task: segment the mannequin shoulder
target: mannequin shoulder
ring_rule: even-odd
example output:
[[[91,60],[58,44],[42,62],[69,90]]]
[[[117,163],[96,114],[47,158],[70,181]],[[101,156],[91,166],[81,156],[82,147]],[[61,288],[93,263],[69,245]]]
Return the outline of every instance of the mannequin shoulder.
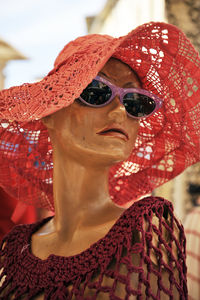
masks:
[[[173,257],[178,259],[178,252],[182,249],[183,253],[185,250],[185,238],[184,231],[183,227],[181,223],[175,215],[172,203],[162,198],[156,197],[147,197],[134,203],[128,210],[129,210],[128,214],[129,222],[133,223],[133,231],[137,233],[141,244],[142,242],[145,249],[151,249],[150,254],[151,259],[155,262],[160,254],[164,262],[167,263],[168,257],[174,256]]]

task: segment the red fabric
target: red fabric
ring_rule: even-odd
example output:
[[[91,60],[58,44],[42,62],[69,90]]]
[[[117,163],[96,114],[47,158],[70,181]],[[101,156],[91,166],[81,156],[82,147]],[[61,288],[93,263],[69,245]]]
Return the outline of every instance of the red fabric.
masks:
[[[164,199],[153,197],[148,197],[135,203],[125,211],[105,236],[101,239],[79,254],[68,257],[57,256],[53,254],[43,261],[31,254],[31,235],[50,219],[49,218],[35,224],[18,226],[13,229],[4,240],[0,253],[0,269],[4,268],[0,276],[3,283],[0,292],[0,299],[7,300],[12,296],[13,300],[24,298],[29,299],[41,293],[45,294],[44,299],[58,300],[65,299],[94,299],[110,299],[117,300],[132,299],[134,295],[138,300],[147,299],[179,299],[183,300],[187,298],[185,255],[185,238],[183,228],[174,216],[172,204]],[[152,254],[156,259],[156,263],[151,260]]]
[[[152,92],[164,100],[163,107],[153,115],[141,121],[138,137],[134,148],[128,160],[110,168],[109,184],[111,197],[114,202],[121,204],[137,199],[176,176],[189,166],[199,161],[200,149],[200,101],[200,59],[197,52],[183,33],[173,25],[162,23],[148,23],[137,28],[126,36],[116,39],[106,35],[89,35],[79,38],[65,46],[56,60],[54,69],[43,79],[39,82],[11,88],[7,90],[0,91],[0,150],[0,185],[12,196],[19,195],[19,199],[26,203],[54,210],[52,186],[52,173],[53,169],[52,154],[52,148],[47,131],[39,119],[71,104],[80,95],[82,91],[92,80],[110,57],[114,56],[126,63],[137,72],[141,80],[143,88]]]
[[[17,222],[13,222],[12,217],[12,215],[16,207],[18,202],[17,199],[15,199],[11,197],[1,188],[0,189],[0,241],[2,240],[3,236],[4,236],[17,224],[31,223],[36,221],[36,215],[35,208],[33,207],[26,207],[21,216],[15,221]]]

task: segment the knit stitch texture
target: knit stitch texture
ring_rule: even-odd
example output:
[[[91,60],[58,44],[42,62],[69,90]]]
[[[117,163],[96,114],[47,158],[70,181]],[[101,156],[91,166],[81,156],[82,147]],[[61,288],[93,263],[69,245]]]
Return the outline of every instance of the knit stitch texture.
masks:
[[[52,254],[47,259],[43,260],[31,254],[31,235],[50,219],[48,218],[34,224],[16,226],[4,239],[1,246],[0,255],[1,261],[0,266],[1,272],[0,279],[3,283],[0,289],[0,299],[6,300],[35,299],[36,295],[43,294],[45,300],[84,299],[90,300],[97,299],[127,300],[134,299],[187,299],[185,255],[185,238],[183,228],[174,216],[172,204],[164,199],[155,197],[147,197],[135,203],[123,213],[105,236],[77,255],[66,257],[59,256]]]

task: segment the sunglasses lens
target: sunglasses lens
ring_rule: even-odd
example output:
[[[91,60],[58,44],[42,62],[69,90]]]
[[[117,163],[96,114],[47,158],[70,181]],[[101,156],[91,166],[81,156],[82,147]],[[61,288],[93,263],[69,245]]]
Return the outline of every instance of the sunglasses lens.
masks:
[[[123,101],[123,102],[127,112],[131,115],[138,118],[147,116],[153,112],[156,106],[155,100],[143,94],[135,93],[128,93],[124,96]]]
[[[83,100],[92,105],[97,106],[105,104],[110,98],[112,94],[112,92],[110,88],[105,84],[97,80],[93,80],[83,91],[81,95],[80,96]]]

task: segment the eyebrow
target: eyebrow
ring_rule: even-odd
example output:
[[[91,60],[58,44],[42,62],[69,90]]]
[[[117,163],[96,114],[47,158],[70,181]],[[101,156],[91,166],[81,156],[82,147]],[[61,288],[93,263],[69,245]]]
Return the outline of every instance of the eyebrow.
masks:
[[[125,84],[124,87],[125,89],[127,86],[127,89],[130,85],[131,88],[135,88],[136,86],[136,84],[132,82],[129,82]]]
[[[133,88],[137,88],[136,84],[133,82],[129,82],[125,83],[123,87],[126,88],[130,88],[128,87]],[[98,74],[98,75],[102,75],[106,77],[108,80],[111,79],[109,76],[106,76],[108,75],[103,72],[101,70]],[[140,86],[140,83],[139,84]]]
[[[105,72],[99,71],[98,75],[102,75],[109,79],[112,79],[104,73]]]

